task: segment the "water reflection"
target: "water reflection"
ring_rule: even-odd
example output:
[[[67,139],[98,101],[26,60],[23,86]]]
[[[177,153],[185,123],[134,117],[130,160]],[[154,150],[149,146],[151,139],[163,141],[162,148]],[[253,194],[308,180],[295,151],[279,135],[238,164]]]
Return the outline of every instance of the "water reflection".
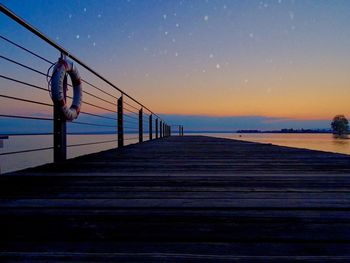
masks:
[[[53,162],[53,150],[42,150],[44,151],[39,151],[0,156],[0,174],[40,165]],[[3,148],[0,148],[0,153],[49,147],[53,146],[52,135],[40,135],[38,136],[9,136],[9,138],[3,142]],[[106,143],[67,148],[67,157],[71,158],[82,155],[101,151],[117,147],[117,142],[109,142],[111,143]],[[116,135],[69,135],[67,139],[67,145],[93,142],[114,140],[118,139]],[[138,134],[125,134],[125,145],[136,143],[138,139],[133,139],[139,135]],[[148,140],[148,134],[144,134],[144,138]]]
[[[348,136],[348,134],[339,135],[337,134],[333,134],[333,138],[336,140],[344,140],[349,139]]]
[[[263,133],[241,134],[234,133],[230,134],[226,133],[208,133],[203,135],[213,136],[217,137],[234,139],[248,141],[263,143],[270,143],[276,145],[292,147],[299,148],[303,148],[322,151],[340,153],[346,154],[350,154],[350,140],[346,138],[334,138],[332,134],[291,134]]]
[[[349,147],[350,141],[349,143],[349,139],[347,135],[345,136],[341,136],[333,135],[333,140],[332,142],[335,148],[336,150],[337,148],[337,152],[342,152],[342,149],[346,149],[344,148]]]

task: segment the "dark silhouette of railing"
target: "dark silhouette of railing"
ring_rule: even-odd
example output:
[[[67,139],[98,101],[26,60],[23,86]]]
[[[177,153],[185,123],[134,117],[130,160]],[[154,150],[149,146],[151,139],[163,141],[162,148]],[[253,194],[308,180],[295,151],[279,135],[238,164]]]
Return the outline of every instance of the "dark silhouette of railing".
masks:
[[[0,8],[1,12],[38,37],[59,52],[60,57],[66,57],[70,59],[112,88],[112,92],[102,88],[88,81],[82,75],[82,81],[84,85],[94,90],[94,93],[83,88],[83,93],[88,99],[83,98],[83,104],[103,112],[105,114],[99,114],[90,111],[84,110],[80,112],[81,115],[109,122],[77,121],[70,122],[70,125],[85,126],[100,128],[106,128],[113,131],[112,133],[117,135],[117,138],[112,140],[105,140],[83,143],[67,144],[67,134],[75,134],[73,133],[67,133],[67,122],[64,117],[59,105],[58,105],[20,96],[12,96],[5,94],[0,94],[0,98],[20,102],[38,105],[49,108],[53,108],[53,117],[26,116],[13,114],[0,114],[0,118],[23,119],[41,121],[53,121],[53,133],[48,132],[34,133],[21,132],[1,134],[6,136],[27,135],[53,135],[53,146],[30,149],[11,151],[0,153],[0,155],[7,155],[47,150],[53,150],[54,154],[54,162],[59,162],[67,159],[67,148],[116,142],[117,147],[123,147],[126,141],[134,141],[143,142],[147,133],[149,140],[172,136],[172,131],[171,126],[157,114],[151,110],[138,100],[119,88],[114,84],[89,66],[18,16],[0,3]],[[47,64],[47,68],[52,67],[55,62],[20,44],[7,37],[0,35],[0,39],[5,43],[21,50]],[[46,78],[50,77],[49,72],[45,72],[10,57],[0,54],[0,58],[8,63],[29,71]],[[1,73],[0,78],[35,90],[48,92],[47,88]],[[178,129],[178,135],[183,136],[183,126],[177,125]],[[134,137],[128,137],[124,135],[134,135]],[[102,133],[87,133],[96,135]],[[73,98],[67,95],[68,100]],[[90,99],[95,99],[93,103]]]

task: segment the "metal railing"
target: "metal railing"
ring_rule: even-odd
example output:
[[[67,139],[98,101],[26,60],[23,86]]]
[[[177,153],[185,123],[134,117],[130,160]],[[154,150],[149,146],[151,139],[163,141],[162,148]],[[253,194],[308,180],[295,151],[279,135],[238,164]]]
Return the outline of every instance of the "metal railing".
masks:
[[[108,90],[83,78],[82,79],[83,85],[90,89],[83,89],[84,98],[83,102],[90,110],[84,110],[79,113],[83,116],[85,116],[85,120],[67,122],[64,117],[60,106],[51,102],[44,102],[37,99],[30,98],[23,96],[15,96],[7,94],[0,94],[0,99],[9,100],[20,103],[33,104],[42,107],[53,109],[53,117],[34,116],[0,113],[0,118],[21,119],[50,122],[53,122],[53,132],[41,132],[33,133],[21,132],[1,134],[6,136],[25,135],[53,135],[53,146],[11,151],[0,153],[0,156],[5,155],[24,153],[47,150],[53,150],[54,154],[53,162],[59,162],[67,159],[67,148],[74,147],[111,143],[115,142],[117,147],[123,147],[126,141],[144,142],[147,132],[149,140],[167,137],[172,135],[172,130],[170,125],[157,114],[138,100],[119,88],[114,84],[82,61],[52,40],[0,3],[0,8],[1,12],[38,37],[59,52],[59,55],[69,58],[89,72],[96,78],[112,89]],[[91,127],[103,129],[108,129],[109,132],[117,135],[117,138],[112,140],[104,140],[71,144],[67,144],[67,135],[72,133],[67,133],[67,123],[71,126]],[[48,68],[53,66],[55,62],[6,36],[0,35],[0,40],[9,45],[24,52],[30,56],[32,56],[46,64]],[[0,59],[9,64],[37,75],[46,78],[50,77],[49,73],[34,67],[25,62],[17,60],[9,56],[0,54]],[[34,89],[39,92],[48,92],[48,89],[40,85],[1,73],[0,78],[27,88]],[[179,126],[178,134],[183,136],[183,127]],[[99,111],[103,113],[95,113],[94,110]],[[73,98],[67,95],[68,100]]]

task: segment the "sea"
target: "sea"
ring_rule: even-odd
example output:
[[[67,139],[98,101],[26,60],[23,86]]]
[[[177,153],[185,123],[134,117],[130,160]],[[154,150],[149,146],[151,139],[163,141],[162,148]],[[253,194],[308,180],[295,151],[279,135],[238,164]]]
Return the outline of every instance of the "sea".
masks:
[[[247,133],[243,134],[235,133],[192,133],[188,135],[200,135],[263,143],[307,149],[346,154],[350,154],[350,139],[344,139],[334,138],[332,134],[306,133],[301,134],[293,133],[288,134],[278,133]],[[0,155],[0,173],[2,174],[44,164],[53,162],[53,149],[45,150],[7,155]],[[105,143],[89,145],[69,147],[67,153],[68,158],[73,158],[78,156],[101,151],[117,147],[117,134],[88,135],[77,134],[75,135],[68,135],[67,141],[67,145],[82,144],[93,142],[114,141]],[[53,146],[52,135],[47,135],[25,136],[16,135],[4,140],[0,143],[0,153],[10,152],[49,147]],[[125,135],[125,145],[138,143],[137,135],[133,134]],[[145,140],[149,139],[146,133],[144,136]]]

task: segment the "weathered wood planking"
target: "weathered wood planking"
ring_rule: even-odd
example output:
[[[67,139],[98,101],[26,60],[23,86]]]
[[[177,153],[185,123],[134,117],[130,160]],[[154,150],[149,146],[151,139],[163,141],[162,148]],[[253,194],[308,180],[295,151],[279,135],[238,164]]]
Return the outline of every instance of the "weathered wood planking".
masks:
[[[329,153],[201,136],[186,136],[161,139],[72,159],[64,164],[50,164],[0,177],[0,261],[68,261],[151,262],[350,262],[350,156]]]

